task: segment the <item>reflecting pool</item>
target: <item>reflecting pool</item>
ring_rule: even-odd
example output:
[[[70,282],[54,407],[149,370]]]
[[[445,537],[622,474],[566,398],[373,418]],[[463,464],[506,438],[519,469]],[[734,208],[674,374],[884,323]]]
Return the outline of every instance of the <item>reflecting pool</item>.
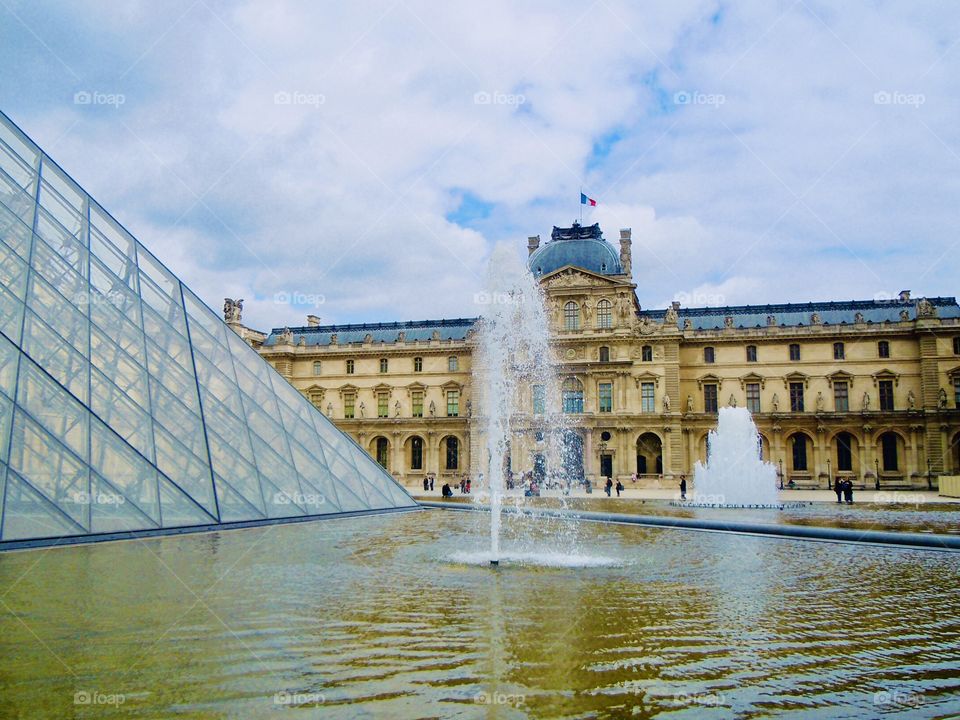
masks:
[[[576,567],[505,563],[497,569],[469,562],[470,554],[487,547],[483,514],[426,511],[0,555],[0,717],[254,718],[259,717],[402,718],[889,717],[934,718],[960,713],[960,554],[586,523],[577,530],[584,561]],[[506,516],[505,552],[510,550],[511,532],[530,520]],[[551,552],[549,537],[515,533]]]

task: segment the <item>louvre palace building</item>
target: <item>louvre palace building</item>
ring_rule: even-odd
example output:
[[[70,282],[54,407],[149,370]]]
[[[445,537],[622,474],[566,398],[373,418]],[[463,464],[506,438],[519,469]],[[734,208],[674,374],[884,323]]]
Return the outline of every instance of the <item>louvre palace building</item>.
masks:
[[[748,407],[760,431],[763,457],[776,465],[785,487],[826,488],[836,476],[851,478],[858,488],[936,488],[938,474],[960,473],[960,309],[954,297],[913,297],[908,290],[888,300],[740,306],[643,308],[638,301],[631,263],[631,230],[619,230],[618,248],[605,239],[599,226],[576,225],[554,229],[546,243],[537,236],[528,238],[528,266],[543,288],[562,381],[562,408],[576,436],[576,463],[594,484],[606,476],[632,487],[674,487],[680,474],[691,474],[696,461],[706,458],[707,433],[716,426],[718,407]],[[306,397],[401,482],[416,487],[427,476],[453,483],[480,473],[481,425],[473,410],[476,318],[324,326],[312,315],[303,327],[275,328],[268,335],[243,327],[236,303],[226,301],[225,320]],[[525,431],[511,443],[510,466],[514,474],[543,467],[544,433],[550,431],[535,391],[530,391]]]

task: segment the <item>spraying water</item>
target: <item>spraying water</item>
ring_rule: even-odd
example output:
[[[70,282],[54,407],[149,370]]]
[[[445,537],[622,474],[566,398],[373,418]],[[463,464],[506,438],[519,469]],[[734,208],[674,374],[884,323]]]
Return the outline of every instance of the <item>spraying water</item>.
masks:
[[[760,454],[761,447],[759,433],[750,413],[746,408],[723,407],[719,411],[717,429],[709,432],[707,465],[696,463],[694,483],[695,487],[694,503],[735,506],[779,505],[777,486],[777,469],[773,464],[762,461]]]
[[[533,276],[515,251],[507,245],[498,245],[492,253],[487,276],[487,292],[480,296],[484,306],[479,329],[476,373],[480,381],[476,389],[479,420],[485,434],[486,458],[480,459],[485,481],[479,499],[488,494],[491,513],[490,544],[490,563],[497,564],[500,559],[501,514],[509,462],[524,462],[524,458],[512,457],[511,450],[524,433],[529,438],[533,422],[551,425],[551,431],[543,434],[543,448],[547,467],[558,468],[562,465],[563,419],[559,413],[559,392],[556,371],[549,343],[549,319],[545,310],[542,292]]]

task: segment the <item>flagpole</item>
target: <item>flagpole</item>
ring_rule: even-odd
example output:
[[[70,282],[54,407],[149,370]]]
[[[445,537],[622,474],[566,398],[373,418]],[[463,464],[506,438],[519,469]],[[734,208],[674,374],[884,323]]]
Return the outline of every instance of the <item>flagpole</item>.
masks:
[[[580,187],[580,196],[579,201],[580,217],[579,222],[582,226],[582,217],[583,201],[582,184]]]

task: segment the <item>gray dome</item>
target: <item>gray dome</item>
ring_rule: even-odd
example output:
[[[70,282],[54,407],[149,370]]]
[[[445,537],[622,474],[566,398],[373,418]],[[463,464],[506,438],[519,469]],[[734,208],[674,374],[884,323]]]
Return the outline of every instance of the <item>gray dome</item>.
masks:
[[[528,259],[528,267],[535,276],[540,277],[568,265],[584,269],[597,274],[610,275],[622,274],[622,269],[617,251],[603,239],[598,224],[588,227],[582,227],[575,223],[572,228],[560,228],[554,227],[551,240],[532,254]]]

